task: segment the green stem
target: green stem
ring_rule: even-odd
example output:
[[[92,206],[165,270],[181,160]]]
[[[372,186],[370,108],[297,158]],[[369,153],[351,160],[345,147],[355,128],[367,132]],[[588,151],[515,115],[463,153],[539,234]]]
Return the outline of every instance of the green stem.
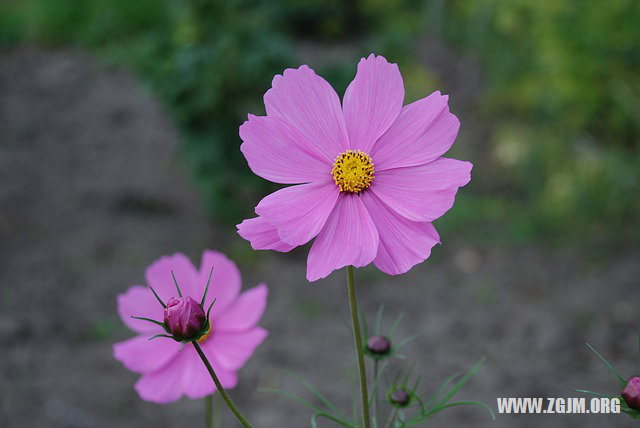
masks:
[[[242,425],[246,428],[252,428],[251,424],[247,420],[241,413],[237,407],[233,403],[223,387],[213,369],[206,356],[199,345],[197,341],[192,341],[193,346],[205,365],[216,387],[218,392],[222,398],[225,402],[227,406]]]
[[[353,266],[347,266],[348,285],[349,297],[352,319],[358,364],[361,390],[361,396],[363,423],[363,428],[370,428],[369,405],[366,378],[366,373],[362,343],[358,312],[356,301],[354,281],[354,270]]]
[[[213,399],[213,428],[221,428],[222,420],[221,402],[214,394]]]
[[[212,428],[212,401],[213,395],[208,395],[204,397],[205,403],[205,428]]]
[[[374,393],[374,403],[375,407],[374,412],[374,418],[376,422],[376,428],[378,425],[380,420],[379,415],[379,396],[378,392],[379,386],[377,382],[378,378],[378,359],[374,359],[374,373],[373,382],[375,386],[373,393]]]
[[[394,408],[394,410],[389,421],[388,422],[388,428],[392,428],[394,422],[396,418],[398,412],[398,408]]]

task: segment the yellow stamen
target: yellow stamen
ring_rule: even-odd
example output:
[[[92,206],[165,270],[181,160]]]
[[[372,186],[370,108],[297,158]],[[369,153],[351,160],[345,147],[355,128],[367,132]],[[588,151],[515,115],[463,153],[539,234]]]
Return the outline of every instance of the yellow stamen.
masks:
[[[341,192],[347,192],[358,193],[368,188],[372,183],[374,176],[374,166],[371,157],[362,151],[348,150],[339,155],[334,162],[332,172],[335,182],[339,187]]]
[[[210,335],[212,331],[211,327],[209,327],[208,331],[197,340],[197,342],[201,344],[205,342],[208,338]]]

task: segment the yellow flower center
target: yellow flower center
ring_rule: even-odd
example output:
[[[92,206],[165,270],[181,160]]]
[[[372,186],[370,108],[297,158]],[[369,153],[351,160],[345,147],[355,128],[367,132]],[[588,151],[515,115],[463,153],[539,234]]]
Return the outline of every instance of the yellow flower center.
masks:
[[[347,192],[358,193],[368,188],[372,183],[374,176],[374,166],[371,157],[367,154],[361,151],[347,150],[339,155],[334,162],[332,172],[335,182],[339,187],[341,192]]]
[[[212,331],[211,327],[209,327],[209,328],[205,334],[200,337],[197,341],[197,342],[201,344],[205,342],[209,337]]]

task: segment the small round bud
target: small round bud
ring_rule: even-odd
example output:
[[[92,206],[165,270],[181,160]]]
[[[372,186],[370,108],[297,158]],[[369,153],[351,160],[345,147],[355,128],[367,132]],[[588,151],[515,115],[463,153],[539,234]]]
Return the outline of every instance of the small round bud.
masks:
[[[179,340],[189,340],[198,336],[205,325],[206,321],[206,316],[204,310],[195,300],[188,296],[182,298],[174,297],[167,302],[164,312],[164,323],[174,337]]]
[[[393,405],[399,407],[406,407],[409,403],[411,398],[409,393],[402,388],[398,388],[393,391],[390,396],[390,400]]]
[[[381,356],[389,353],[391,349],[391,342],[387,337],[379,335],[375,335],[370,337],[367,341],[367,350],[372,354]]]
[[[628,406],[633,409],[640,410],[640,376],[632,376],[628,381],[621,394]]]

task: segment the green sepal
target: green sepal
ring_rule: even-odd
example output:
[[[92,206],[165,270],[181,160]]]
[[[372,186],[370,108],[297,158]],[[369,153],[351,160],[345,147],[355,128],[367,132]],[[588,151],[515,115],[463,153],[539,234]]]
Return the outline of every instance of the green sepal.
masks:
[[[175,338],[173,336],[165,334],[158,334],[149,338],[148,340],[152,340],[157,338],[162,337],[173,339],[175,340]]]
[[[209,307],[207,311],[207,323],[210,317],[210,313],[211,309],[215,303],[216,302],[216,298],[214,298],[214,299]]]
[[[171,333],[163,322],[162,322],[148,318],[135,316],[132,315],[131,317],[135,319],[141,320],[145,321],[150,322],[157,325],[162,327],[166,332],[170,334]]]
[[[181,299],[183,297],[180,289],[176,278],[174,274],[173,270],[171,270],[171,274],[175,285],[178,293],[178,295]]]
[[[607,367],[610,371],[617,379],[622,389],[623,388],[627,385],[627,380],[625,380],[605,358],[593,347],[588,343],[586,343],[586,344],[597,356]]]
[[[212,275],[213,270],[213,266],[212,265],[208,279],[203,296],[202,297],[200,305],[202,308],[204,305],[205,301],[208,291]]]
[[[154,287],[149,286],[149,287],[154,295],[155,297],[162,306],[164,308],[166,308],[166,305],[161,299],[153,288]]]

